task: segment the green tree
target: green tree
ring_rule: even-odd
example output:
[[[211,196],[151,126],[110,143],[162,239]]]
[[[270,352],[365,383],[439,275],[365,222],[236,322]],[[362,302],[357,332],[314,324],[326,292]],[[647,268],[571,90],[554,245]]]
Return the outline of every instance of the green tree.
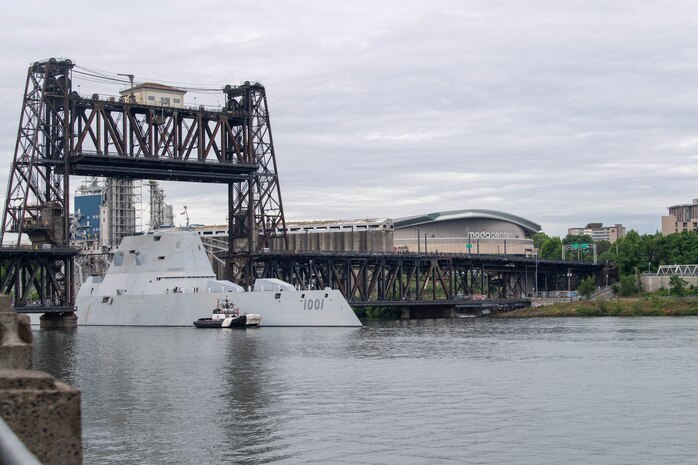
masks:
[[[671,295],[682,296],[685,294],[686,288],[686,282],[679,276],[674,274],[670,277],[669,284],[670,288],[669,291]]]
[[[548,237],[542,244],[539,250],[539,257],[543,259],[560,260],[562,253],[562,240],[558,237]]]
[[[605,240],[595,241],[597,248],[597,256],[600,256],[605,253],[611,248],[611,244],[609,241]]]
[[[587,299],[591,296],[591,295],[596,289],[596,284],[595,280],[591,275],[583,280],[581,282],[577,289],[578,294]]]
[[[533,241],[534,247],[537,249],[541,249],[541,248],[543,244],[546,240],[550,239],[550,236],[549,236],[543,232],[537,232],[530,237]]]
[[[592,244],[594,241],[590,235],[574,235],[568,234],[563,240],[563,245],[569,245],[577,243],[580,244],[586,243],[587,244]]]
[[[616,286],[614,286],[614,291],[623,297],[627,297],[632,296],[638,294],[638,290],[636,277],[633,273],[633,275],[625,275],[621,276],[619,284]]]

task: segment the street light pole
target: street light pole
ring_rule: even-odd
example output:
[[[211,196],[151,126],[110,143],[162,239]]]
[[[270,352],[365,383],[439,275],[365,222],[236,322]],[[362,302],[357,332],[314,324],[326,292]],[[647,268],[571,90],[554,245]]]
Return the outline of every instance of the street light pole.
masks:
[[[538,292],[538,254],[536,251],[535,256],[535,276],[534,293],[534,297],[536,297],[536,292]]]
[[[571,280],[572,274],[571,269],[568,269],[567,278],[568,276],[568,291],[571,291]]]

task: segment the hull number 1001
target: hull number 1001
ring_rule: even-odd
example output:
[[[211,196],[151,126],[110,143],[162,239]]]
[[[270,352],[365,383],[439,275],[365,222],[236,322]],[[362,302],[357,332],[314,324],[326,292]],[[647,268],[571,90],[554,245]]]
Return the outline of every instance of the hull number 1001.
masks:
[[[324,299],[306,299],[304,303],[304,310],[322,310],[324,307]]]

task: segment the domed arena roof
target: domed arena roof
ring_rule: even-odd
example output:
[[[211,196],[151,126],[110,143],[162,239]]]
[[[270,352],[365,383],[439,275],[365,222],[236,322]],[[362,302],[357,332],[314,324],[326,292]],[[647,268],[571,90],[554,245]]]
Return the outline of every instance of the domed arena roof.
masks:
[[[491,219],[509,222],[517,225],[524,229],[529,234],[533,234],[542,230],[540,225],[524,218],[511,214],[494,210],[478,209],[469,209],[465,210],[457,210],[431,213],[427,214],[395,219],[394,224],[395,229],[430,224],[447,221],[467,219]]]

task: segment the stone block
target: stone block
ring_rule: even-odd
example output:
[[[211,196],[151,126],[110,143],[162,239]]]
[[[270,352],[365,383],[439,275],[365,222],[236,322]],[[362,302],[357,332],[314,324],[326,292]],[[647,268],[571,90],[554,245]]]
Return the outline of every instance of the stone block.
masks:
[[[81,420],[80,391],[56,380],[45,372],[14,369],[0,369],[0,415],[31,452],[35,454],[43,465],[82,465]]]
[[[0,368],[6,368],[29,369],[32,367],[32,337],[29,317],[25,315],[18,315],[11,307],[11,300],[10,296],[4,295],[0,295]]]

